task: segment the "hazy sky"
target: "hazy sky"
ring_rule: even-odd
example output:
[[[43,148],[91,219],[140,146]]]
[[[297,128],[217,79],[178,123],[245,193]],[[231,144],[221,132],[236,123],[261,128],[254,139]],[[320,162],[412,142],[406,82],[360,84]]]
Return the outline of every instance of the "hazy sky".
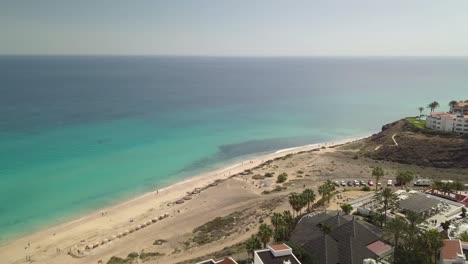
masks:
[[[468,0],[311,0],[307,1],[243,0],[170,0],[164,1],[146,0],[0,0],[0,54],[149,54],[246,56],[295,55],[381,55],[388,56],[401,55],[468,56]]]

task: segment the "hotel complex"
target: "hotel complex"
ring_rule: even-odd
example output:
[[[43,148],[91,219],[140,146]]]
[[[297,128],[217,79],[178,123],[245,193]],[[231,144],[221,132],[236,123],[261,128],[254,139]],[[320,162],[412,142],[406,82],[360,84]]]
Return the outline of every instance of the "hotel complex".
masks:
[[[453,107],[450,112],[433,112],[428,115],[426,121],[426,127],[435,130],[446,132],[453,132],[461,134],[468,134],[468,103],[459,103]]]

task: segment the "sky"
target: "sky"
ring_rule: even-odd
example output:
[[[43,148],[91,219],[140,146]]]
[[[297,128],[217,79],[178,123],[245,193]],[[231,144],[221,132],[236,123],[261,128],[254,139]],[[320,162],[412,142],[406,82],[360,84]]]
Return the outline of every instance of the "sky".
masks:
[[[464,0],[298,0],[76,0],[0,0],[0,54],[55,54],[170,55],[245,56],[468,56],[468,1]]]

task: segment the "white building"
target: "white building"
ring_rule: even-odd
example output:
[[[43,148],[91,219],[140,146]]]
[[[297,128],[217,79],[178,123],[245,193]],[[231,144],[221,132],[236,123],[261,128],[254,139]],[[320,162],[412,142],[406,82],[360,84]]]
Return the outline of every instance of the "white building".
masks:
[[[426,127],[435,130],[446,132],[453,132],[454,130],[456,120],[456,116],[452,114],[444,112],[432,112],[427,116],[426,121]]]
[[[292,252],[291,248],[285,244],[280,244],[278,245],[271,245],[266,249],[258,250],[254,252],[254,264],[301,264],[301,263]]]
[[[468,114],[468,103],[458,103],[451,109],[452,113],[457,114]]]
[[[454,132],[464,134],[468,134],[468,115],[458,115],[455,120],[454,125]]]

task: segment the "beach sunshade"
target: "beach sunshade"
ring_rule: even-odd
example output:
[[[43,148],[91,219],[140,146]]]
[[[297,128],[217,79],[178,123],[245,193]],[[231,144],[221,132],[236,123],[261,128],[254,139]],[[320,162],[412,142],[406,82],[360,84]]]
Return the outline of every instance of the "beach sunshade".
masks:
[[[85,249],[92,249],[93,247],[93,245],[87,245]]]
[[[99,245],[99,243],[95,243],[93,247],[94,248],[98,247]]]
[[[160,215],[159,218],[159,220],[162,220],[164,217],[164,215]]]
[[[157,218],[153,218],[152,221],[153,223],[157,222]]]
[[[118,236],[114,235],[109,239],[112,240],[117,239],[117,237]]]
[[[119,238],[123,236],[123,233],[119,232],[121,233],[118,233],[117,237],[119,237]]]
[[[152,224],[152,221],[149,221],[145,224],[150,225]]]

